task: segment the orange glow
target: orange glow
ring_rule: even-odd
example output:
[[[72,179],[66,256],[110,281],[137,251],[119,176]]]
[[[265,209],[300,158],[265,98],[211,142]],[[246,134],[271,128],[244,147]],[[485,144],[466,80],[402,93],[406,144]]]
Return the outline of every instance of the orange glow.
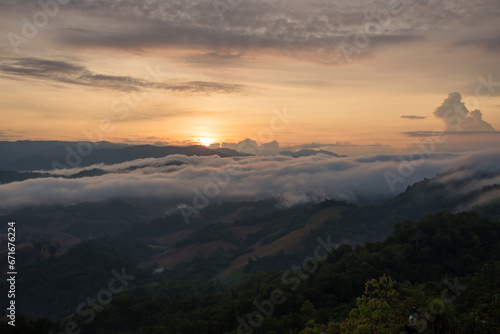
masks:
[[[208,146],[214,142],[214,139],[209,137],[200,137],[198,140],[202,145],[207,146]]]

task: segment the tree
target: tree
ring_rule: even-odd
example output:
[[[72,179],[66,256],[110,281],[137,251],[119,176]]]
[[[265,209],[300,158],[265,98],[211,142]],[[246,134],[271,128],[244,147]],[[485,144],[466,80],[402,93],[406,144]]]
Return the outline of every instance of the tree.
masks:
[[[364,295],[356,299],[356,307],[350,311],[348,318],[340,323],[340,327],[341,333],[368,334],[375,334],[396,333],[398,328],[397,319],[393,307],[398,299],[399,294],[394,288],[395,283],[390,276],[384,275],[377,280],[373,279],[365,283],[365,290]]]

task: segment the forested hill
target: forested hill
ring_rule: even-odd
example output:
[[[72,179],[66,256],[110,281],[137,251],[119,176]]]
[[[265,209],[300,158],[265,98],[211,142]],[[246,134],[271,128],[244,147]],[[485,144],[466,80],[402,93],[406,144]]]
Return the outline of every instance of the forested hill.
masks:
[[[397,224],[393,233],[383,241],[354,247],[343,245],[334,250],[329,248],[327,235],[317,242],[318,249],[284,271],[257,274],[234,287],[227,287],[218,280],[168,279],[145,281],[142,277],[133,282],[125,293],[117,296],[90,321],[88,315],[76,315],[70,319],[81,327],[83,333],[235,333],[239,332],[268,333],[320,333],[323,326],[328,328],[326,333],[400,333],[407,321],[408,311],[412,306],[418,307],[423,333],[447,333],[498,333],[500,329],[500,222],[484,218],[475,213],[468,212],[459,214],[441,213],[427,216],[417,221],[406,220]],[[50,326],[47,320],[39,320],[23,323],[14,331],[5,329],[1,332],[45,333],[41,328]],[[326,259],[326,249],[331,252]],[[37,326],[37,331],[27,328]]]
[[[156,204],[151,200],[145,208],[140,201],[132,203],[117,199],[106,202],[84,203],[66,207],[57,206],[37,207],[13,212],[3,220],[16,220],[19,228],[18,253],[21,274],[16,284],[19,290],[17,313],[38,321],[37,326],[58,326],[72,319],[88,332],[141,333],[154,332],[153,328],[166,326],[177,333],[218,333],[234,331],[254,305],[252,297],[264,302],[277,287],[285,293],[287,302],[276,306],[276,311],[253,332],[297,333],[309,327],[333,325],[332,334],[348,323],[349,311],[356,307],[356,298],[364,294],[364,283],[387,275],[397,282],[394,286],[400,297],[389,302],[402,306],[396,318],[387,320],[391,325],[400,326],[407,316],[408,304],[423,305],[454,277],[467,280],[477,279],[478,286],[497,291],[496,280],[482,282],[485,267],[497,274],[500,209],[498,198],[493,196],[498,190],[498,185],[478,186],[476,176],[454,180],[451,173],[418,182],[396,197],[378,205],[359,206],[342,201],[326,200],[315,205],[306,204],[288,209],[276,209],[277,201],[215,202],[191,217],[188,225],[180,214],[155,216],[146,209]],[[121,268],[134,278],[122,293],[113,297],[113,302],[98,309],[90,322],[86,301],[96,295]],[[468,312],[497,312],[492,297],[478,290],[467,301],[454,303],[448,321],[458,328],[466,328],[455,317],[466,318]],[[335,249],[327,260],[308,264],[312,274],[299,271],[305,259],[325,256],[319,246]],[[1,283],[0,294],[7,294],[8,285]],[[477,212],[453,214],[468,208]],[[126,313],[133,308],[138,317]],[[406,295],[421,298],[408,301]],[[121,328],[118,322],[131,323]],[[463,292],[457,301],[468,293]]]
[[[456,279],[462,290],[457,290],[452,303],[445,303],[443,312],[434,314],[437,328],[446,321],[459,333],[474,324],[480,333],[498,333],[500,316],[500,222],[482,218],[474,213],[449,214],[443,213],[428,216],[416,222],[407,220],[396,225],[394,233],[383,241],[355,247],[344,245],[333,251],[326,261],[317,261],[317,269],[310,258],[314,258],[314,253],[284,272],[258,274],[226,292],[216,283],[204,283],[205,293],[180,294],[176,291],[189,290],[201,283],[167,281],[138,288],[121,297],[110,308],[99,314],[97,320],[82,328],[95,332],[100,331],[122,333],[196,333],[212,333],[235,332],[243,319],[247,325],[260,323],[254,312],[271,313],[271,307],[264,301],[275,299],[272,314],[263,317],[262,324],[252,329],[257,333],[320,333],[318,323],[329,327],[329,333],[358,333],[398,333],[407,321],[409,307],[415,305],[419,307],[423,316],[432,300],[442,298],[442,291]],[[397,282],[393,287],[399,296],[382,294],[379,299],[386,301],[388,306],[373,306],[373,294],[356,301],[365,291],[365,282],[385,276],[389,276]],[[363,329],[370,317],[379,317],[374,331]],[[130,308],[139,312],[130,317]]]

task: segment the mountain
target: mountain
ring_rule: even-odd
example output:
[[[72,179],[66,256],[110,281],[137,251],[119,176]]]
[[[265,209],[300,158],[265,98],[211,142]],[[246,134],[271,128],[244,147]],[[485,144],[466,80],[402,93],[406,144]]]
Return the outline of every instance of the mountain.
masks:
[[[21,181],[34,178],[50,177],[51,175],[49,173],[31,172],[21,172],[6,170],[0,170],[0,184],[4,184],[12,182]]]
[[[250,154],[239,152],[235,150],[227,148],[216,148],[218,149],[214,149],[214,151],[224,154],[228,156],[251,156],[251,154]]]
[[[288,151],[283,151],[278,154],[293,157],[298,157],[309,156],[319,154],[325,154],[330,156],[341,157],[348,157],[345,155],[339,155],[335,153],[323,150],[315,150],[307,149],[303,149],[296,152]]]
[[[266,273],[261,272],[230,282],[225,275],[209,280],[205,276],[214,274],[222,264],[228,261],[228,255],[237,256],[234,250],[219,248],[210,254],[198,252],[191,262],[163,270],[143,264],[146,259],[158,252],[157,248],[135,241],[106,237],[83,242],[61,256],[37,262],[23,269],[23,275],[19,275],[15,285],[23,292],[16,301],[16,312],[36,317],[47,315],[56,320],[67,318],[52,324],[47,318],[27,321],[18,315],[18,326],[32,325],[25,333],[50,333],[39,329],[55,326],[60,332],[70,320],[84,332],[97,333],[192,333],[197,331],[210,334],[250,332],[269,333],[320,333],[322,328],[328,328],[327,333],[339,333],[338,328],[354,327],[342,333],[366,333],[353,331],[365,320],[375,328],[374,333],[399,333],[403,331],[410,307],[415,306],[429,333],[439,333],[438,328],[445,328],[456,333],[499,333],[500,260],[500,223],[471,212],[453,215],[449,213],[428,215],[417,221],[404,221],[396,225],[392,233],[382,241],[355,246],[331,244],[329,234],[314,240],[313,249],[290,264],[282,266],[283,254],[279,254],[268,263],[275,268]],[[99,297],[106,293],[111,279],[120,288],[107,293],[111,302]],[[227,226],[217,224],[203,230],[215,236],[210,229],[227,231]],[[0,330],[11,333],[6,324],[0,320]],[[8,284],[2,284],[0,293],[7,294]],[[384,321],[373,321],[373,314]],[[252,267],[253,261],[248,258],[248,266]]]
[[[102,142],[92,143],[88,142],[30,141],[20,141],[16,142],[0,142],[0,170],[23,171],[50,170],[58,168],[83,167],[99,163],[112,164],[138,159],[163,157],[169,155],[177,154],[189,156],[206,156],[217,155],[221,157],[236,156],[242,156],[238,152],[231,150],[216,151],[203,146],[188,146],[184,147],[172,146],[135,145],[135,146]]]
[[[500,219],[500,184],[497,184],[498,174],[484,174],[484,173],[464,175],[462,170],[449,170],[431,179],[425,179],[412,185],[407,187],[406,191],[380,206],[388,213],[386,220],[394,222],[409,218],[412,219],[418,219],[428,213],[435,213],[443,211],[448,211],[454,213],[458,213],[463,211],[472,210],[495,219]]]
[[[25,208],[10,213],[4,220],[16,220],[28,243],[33,243],[39,238],[45,238],[61,244],[60,255],[77,241],[109,234],[128,240],[149,244],[163,250],[148,261],[164,268],[189,263],[200,253],[209,255],[221,248],[225,250],[226,261],[213,266],[214,271],[210,275],[232,275],[243,272],[252,273],[286,267],[311,250],[308,245],[314,244],[315,238],[330,234],[334,243],[362,244],[367,241],[381,240],[391,233],[395,224],[406,219],[419,219],[430,213],[446,211],[457,213],[470,209],[495,219],[500,219],[500,196],[491,196],[500,191],[499,185],[472,188],[476,184],[484,184],[479,174],[457,180],[453,180],[453,172],[447,172],[430,179],[423,180],[409,187],[406,191],[391,199],[380,204],[360,206],[341,201],[327,200],[314,205],[310,203],[287,210],[279,209],[276,201],[215,202],[191,216],[189,222],[185,221],[180,211],[172,211],[167,215],[162,215],[166,205],[165,201],[159,198],[118,199],[109,201],[83,203],[70,206],[48,206]],[[102,174],[103,170],[88,170],[70,177],[89,177]],[[280,258],[277,265],[274,260],[276,256]],[[247,264],[250,257],[253,264]]]
[[[328,200],[315,204],[306,204],[285,210],[278,207],[277,201],[213,202],[185,221],[181,213],[174,210],[164,216],[165,204],[161,198],[142,198],[82,203],[70,206],[43,206],[23,208],[0,218],[4,221],[16,221],[18,266],[23,273],[18,283],[23,292],[18,310],[22,314],[60,319],[73,313],[83,296],[93,296],[109,279],[110,271],[126,267],[136,278],[125,296],[107,309],[113,315],[92,324],[105,332],[114,325],[106,321],[123,310],[159,299],[151,305],[151,309],[177,306],[175,301],[184,300],[181,315],[187,319],[197,312],[206,312],[209,320],[212,301],[224,298],[217,307],[230,304],[231,311],[220,311],[226,318],[223,327],[216,327],[210,332],[219,333],[235,328],[234,313],[247,314],[250,307],[237,303],[256,292],[262,296],[260,287],[267,281],[280,286],[279,278],[316,252],[319,238],[336,250],[318,272],[318,276],[302,286],[300,294],[287,294],[291,306],[277,316],[276,321],[283,321],[283,328],[305,328],[308,318],[327,324],[333,315],[335,319],[348,318],[350,308],[355,307],[355,297],[363,294],[363,283],[387,272],[399,280],[433,282],[421,288],[426,292],[437,285],[442,275],[460,275],[487,274],[492,261],[498,261],[498,221],[500,217],[500,186],[496,183],[499,175],[450,170],[431,179],[425,179],[408,187],[406,191],[383,203],[361,206],[337,200]],[[103,170],[84,170],[83,178],[100,175]],[[0,239],[0,253],[7,253],[6,239]],[[155,323],[142,323],[141,317],[134,323],[138,326],[149,326]],[[89,284],[77,285],[69,282],[88,279]],[[166,320],[185,324],[181,319],[164,316]],[[302,319],[293,325],[289,322],[290,317]],[[0,272],[7,272],[5,262],[0,268]],[[5,293],[6,284],[0,286],[0,292]],[[200,300],[206,300],[207,308],[201,305]],[[97,328],[89,327],[89,332],[96,332]],[[453,261],[453,253],[461,258]],[[472,209],[477,213],[462,213]]]
[[[500,237],[499,230],[500,222],[481,217],[474,213],[453,214],[444,213],[425,217],[417,221],[406,221],[399,224],[391,235],[383,241],[356,247],[344,245],[332,250],[324,241],[328,236],[322,236],[323,243],[315,241],[321,252],[312,251],[295,263],[267,274],[258,273],[235,285],[226,288],[220,281],[195,280],[193,276],[183,279],[172,279],[172,270],[158,274],[154,283],[142,285],[138,283],[124,295],[120,296],[92,322],[85,322],[85,318],[75,317],[82,325],[82,331],[124,333],[139,332],[184,333],[284,333],[317,334],[327,327],[327,333],[402,333],[407,322],[409,308],[417,305],[422,333],[497,333],[500,328],[500,304],[497,299],[500,292]],[[200,264],[212,258],[202,253],[196,261]],[[130,317],[130,309],[140,313]],[[272,263],[280,264],[277,257]],[[208,271],[211,265],[204,264]],[[465,330],[474,327],[475,331]]]
[[[24,158],[37,155],[46,156],[57,156],[62,154],[66,154],[65,147],[69,146],[75,149],[79,142],[57,141],[31,141],[25,140],[23,141],[0,141],[0,155],[2,158],[0,161],[0,169],[6,169],[4,166],[8,164]],[[126,144],[117,144],[104,141],[94,143],[94,147],[103,149],[106,148],[124,148],[130,146]]]

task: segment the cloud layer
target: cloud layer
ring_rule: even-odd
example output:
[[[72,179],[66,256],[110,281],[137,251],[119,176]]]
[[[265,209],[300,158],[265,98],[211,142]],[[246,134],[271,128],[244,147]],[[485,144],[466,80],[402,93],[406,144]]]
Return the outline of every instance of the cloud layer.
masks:
[[[70,2],[61,7],[60,13],[53,23],[52,41],[67,47],[98,47],[141,50],[158,47],[204,48],[214,55],[218,55],[215,50],[244,52],[270,50],[292,57],[323,63],[346,63],[344,52],[340,48],[356,46],[357,34],[366,33],[369,37],[369,45],[357,49],[353,57],[365,57],[376,49],[418,41],[426,38],[438,30],[463,25],[470,26],[476,23],[496,19],[500,11],[497,0],[480,0],[472,2],[464,0],[419,0],[395,1],[377,0],[368,2],[360,0],[318,0],[305,2],[300,0],[273,0],[219,1],[203,0],[181,1],[153,1],[141,2],[114,0],[83,0]],[[27,15],[41,9],[33,1],[20,0],[10,3],[0,2],[0,10],[12,16]],[[498,51],[498,38],[491,38],[480,43]],[[452,45],[460,46],[472,43],[468,40],[458,36]]]
[[[102,176],[73,179],[49,178],[29,180],[0,185],[0,209],[4,211],[31,205],[56,204],[71,204],[88,201],[98,201],[114,198],[145,199],[149,198],[160,199],[165,202],[165,210],[184,204],[194,206],[203,195],[210,201],[236,201],[266,199],[280,199],[283,206],[290,206],[299,203],[333,198],[358,203],[376,202],[389,198],[405,190],[407,186],[423,179],[433,177],[438,173],[451,169],[471,174],[478,173],[500,174],[500,149],[483,152],[456,154],[436,154],[423,158],[415,164],[415,171],[402,182],[396,185],[396,192],[392,192],[384,175],[388,171],[398,175],[402,157],[393,155],[382,155],[353,158],[337,158],[324,155],[296,158],[282,156],[262,157],[220,158],[216,156],[208,157],[188,157],[180,155],[139,160],[108,166],[97,165],[86,168],[101,168],[111,171],[122,171]],[[183,161],[183,165],[166,165],[173,161]],[[127,172],[122,172],[130,166],[137,167]],[[491,184],[496,177],[481,185]],[[80,169],[67,171],[76,174]],[[464,175],[455,174],[463,179]]]

